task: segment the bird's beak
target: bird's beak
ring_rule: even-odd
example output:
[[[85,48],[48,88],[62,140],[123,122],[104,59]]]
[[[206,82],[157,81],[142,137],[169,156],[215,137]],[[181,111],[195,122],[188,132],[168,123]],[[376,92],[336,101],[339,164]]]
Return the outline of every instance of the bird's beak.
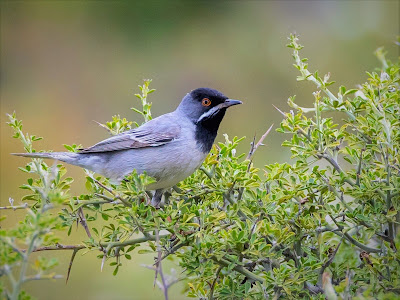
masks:
[[[228,107],[235,105],[242,104],[242,101],[230,99],[226,99],[223,103],[223,107],[227,108]]]

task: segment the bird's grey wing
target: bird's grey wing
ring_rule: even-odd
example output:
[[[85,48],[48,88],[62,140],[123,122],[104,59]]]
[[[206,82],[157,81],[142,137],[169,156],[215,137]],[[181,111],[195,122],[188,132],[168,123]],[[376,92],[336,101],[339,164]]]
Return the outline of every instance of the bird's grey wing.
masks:
[[[81,149],[79,153],[92,153],[107,152],[128,149],[133,149],[160,146],[170,142],[179,137],[181,130],[181,128],[174,119],[167,115],[163,115],[148,122],[139,127],[104,140],[90,147],[83,149]]]

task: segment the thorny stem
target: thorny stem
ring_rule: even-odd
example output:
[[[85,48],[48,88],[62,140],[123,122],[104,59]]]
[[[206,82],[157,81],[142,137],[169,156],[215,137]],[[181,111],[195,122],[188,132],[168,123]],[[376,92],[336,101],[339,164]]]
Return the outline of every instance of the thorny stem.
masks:
[[[259,146],[263,145],[263,142],[272,129],[274,124],[272,124],[269,128],[262,136],[256,144],[254,139],[253,142],[251,146],[251,148],[246,158],[248,160],[250,160]]]
[[[139,238],[126,240],[121,242],[122,241],[114,242],[100,242],[96,245],[99,245],[99,250],[101,250],[101,247],[105,247],[110,249],[116,247],[122,247],[130,245],[133,245],[149,241],[156,241],[156,236],[152,235],[147,235],[149,236],[144,236]],[[32,252],[46,251],[51,250],[71,250],[87,248],[86,246],[82,244],[72,245],[67,245],[57,244],[54,246],[47,246],[34,249]],[[160,238],[164,238],[170,236],[170,234],[162,234],[164,235],[159,235]]]

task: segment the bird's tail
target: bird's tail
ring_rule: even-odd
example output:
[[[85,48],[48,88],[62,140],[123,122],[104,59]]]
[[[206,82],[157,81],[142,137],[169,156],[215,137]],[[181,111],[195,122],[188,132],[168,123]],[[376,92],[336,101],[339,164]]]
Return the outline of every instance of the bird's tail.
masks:
[[[78,160],[79,154],[78,153],[66,152],[37,152],[33,153],[11,153],[12,155],[25,157],[36,158],[52,159],[62,161],[71,164],[76,164],[77,160]]]

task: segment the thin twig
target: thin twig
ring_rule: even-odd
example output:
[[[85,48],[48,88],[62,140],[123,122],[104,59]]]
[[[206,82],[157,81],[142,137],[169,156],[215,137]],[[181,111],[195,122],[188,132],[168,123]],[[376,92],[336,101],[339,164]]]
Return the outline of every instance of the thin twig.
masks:
[[[236,203],[232,200],[231,195],[230,195],[234,187],[236,182],[234,182],[231,187],[227,192],[223,194],[224,199],[228,201],[231,205],[234,205]],[[247,219],[251,220],[250,218],[239,209],[238,210],[238,215],[243,219]]]
[[[260,139],[256,144],[255,141],[256,136],[254,134],[253,140],[251,144],[251,147],[248,154],[246,158],[248,160],[250,160],[247,168],[247,172],[249,172],[251,167],[252,161],[251,159],[258,147],[264,144],[262,144],[264,140],[267,136],[273,127],[274,124],[273,123]],[[239,189],[238,197],[238,201],[240,201],[242,198],[244,190],[243,186],[242,188]]]
[[[96,183],[104,189],[106,190],[116,198],[122,201],[123,204],[127,207],[131,207],[131,204],[125,199],[116,193],[115,192],[115,191],[101,183],[101,182],[94,178],[92,178]]]
[[[59,279],[63,278],[63,276],[61,275],[56,275],[50,274],[48,275],[40,275],[28,276],[24,277],[23,283],[30,281],[39,280]]]
[[[48,251],[57,250],[78,250],[86,248],[86,246],[82,244],[72,245],[65,245],[59,244],[57,243],[56,245],[52,246],[46,246],[34,249],[32,252]],[[21,250],[24,251],[26,250]]]
[[[346,273],[346,279],[347,285],[346,285],[343,297],[343,300],[350,300],[351,298],[350,293],[351,279],[352,275],[349,267],[348,266]]]
[[[98,243],[99,247],[105,247],[109,249],[116,247],[121,247],[133,245],[149,241],[156,241],[156,237],[152,235],[147,235],[149,236],[144,236],[139,238],[126,240],[121,242],[122,241],[112,242],[102,242]],[[57,250],[71,250],[87,248],[86,246],[82,244],[72,245],[67,245],[57,244],[53,246],[47,246],[34,249],[32,252],[46,251]],[[169,234],[159,235],[160,238],[168,237],[171,235]],[[20,252],[24,252],[26,250],[19,250]]]
[[[251,158],[259,146],[264,145],[262,144],[264,140],[273,128],[274,124],[272,124],[266,132],[265,132],[257,143],[257,144],[254,145],[254,142],[253,144],[250,151],[247,156],[246,159],[251,159]]]
[[[120,200],[115,200],[106,196],[103,195],[95,193],[94,195],[104,199],[106,200],[79,200],[74,201],[75,206],[76,205],[80,205],[84,206],[93,205],[111,204],[116,204],[120,203]],[[104,198],[106,197],[113,200],[111,201],[107,200]],[[64,203],[65,205],[69,205],[69,203]],[[103,197],[101,196],[105,196]]]
[[[250,158],[254,152],[254,149],[256,144],[255,139],[256,141],[256,134],[254,134],[253,139],[250,145],[251,145],[250,148],[249,152],[246,158],[246,159],[250,159]],[[250,167],[250,162],[249,165]]]
[[[89,238],[92,239],[92,236],[90,232],[89,228],[87,224],[86,217],[85,219],[84,213],[82,208],[81,206],[78,210],[78,214],[80,221],[81,224],[84,228]]]
[[[332,232],[341,237],[345,237],[349,242],[363,250],[367,252],[368,253],[379,253],[383,250],[367,246],[359,242],[349,235],[347,232],[333,230],[330,232]],[[338,227],[340,230],[344,229],[337,225],[337,223],[336,220],[331,217],[331,218],[333,221]]]
[[[158,257],[158,261],[156,265],[155,279],[154,282],[156,282],[157,277],[157,273],[159,274],[161,279],[162,285],[162,292],[163,290],[165,300],[168,300],[168,286],[165,279],[162,268],[162,264],[161,259],[162,255],[162,251],[160,243],[159,232],[158,228],[155,229],[156,241]]]
[[[101,198],[105,200],[109,203],[114,204],[118,204],[120,200],[113,198],[108,197],[102,194],[96,193],[94,193],[94,195]],[[98,203],[93,203],[96,204]]]
[[[279,109],[279,108],[272,104],[272,105],[282,116],[286,118],[286,114]]]
[[[210,291],[209,300],[213,300],[214,299],[213,295],[215,286],[217,281],[219,277],[219,275],[221,271],[223,268],[223,267],[221,264],[217,270],[215,277],[211,286]]]
[[[242,266],[237,265],[232,269],[240,273],[250,279],[256,281],[260,281],[258,282],[264,283],[264,279],[261,277],[257,275],[242,267]],[[214,256],[210,258],[220,265],[224,267],[228,267],[232,262],[229,261],[223,258],[219,259],[216,257]]]
[[[8,206],[2,206],[1,205],[0,210],[12,209],[15,210],[20,209],[24,209],[29,207],[27,203],[24,204],[15,206],[12,205]]]
[[[342,195],[337,191],[335,187],[334,187],[330,184],[328,179],[324,176],[321,176],[322,180],[324,181],[328,188],[340,201],[347,210],[352,213],[353,211],[351,207],[346,203],[344,199],[343,194]]]
[[[333,261],[342,243],[344,236],[343,236],[337,246],[333,253],[332,252],[331,256],[322,266],[319,273],[319,285],[323,284],[322,283],[322,277],[325,270]]]
[[[356,176],[356,183],[355,183],[358,187],[360,184],[360,178],[362,166],[363,151],[364,153],[365,149],[361,149],[360,155],[359,162],[357,169]]]
[[[161,259],[156,261],[155,264],[156,264],[163,260],[170,255],[175,253],[178,250],[183,247],[188,245],[189,243],[189,241],[186,241],[176,245],[170,249],[167,253],[162,256]]]

